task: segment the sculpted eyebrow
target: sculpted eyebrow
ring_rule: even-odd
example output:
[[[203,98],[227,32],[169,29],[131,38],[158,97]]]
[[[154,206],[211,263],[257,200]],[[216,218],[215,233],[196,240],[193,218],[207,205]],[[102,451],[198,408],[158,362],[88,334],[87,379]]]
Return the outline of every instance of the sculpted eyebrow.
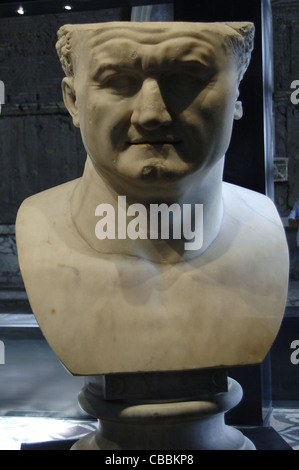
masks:
[[[179,67],[187,69],[196,69],[201,70],[205,69],[210,68],[210,65],[205,63],[198,58],[199,59],[193,60],[185,60],[183,59],[175,60],[171,63],[168,65],[172,65],[175,67]]]
[[[141,70],[154,72],[157,70],[177,71],[181,73],[207,74],[209,76],[215,72],[216,68],[214,64],[207,64],[205,61],[198,58],[190,60],[188,59],[178,58],[170,61],[166,59],[158,64],[155,60],[149,64],[144,64],[144,68],[140,61],[134,60],[121,63],[106,62],[99,64],[92,76],[94,80],[98,81],[105,72],[117,73],[130,72],[130,73],[143,71]]]
[[[137,64],[132,62],[127,62],[123,64],[119,63],[115,64],[111,63],[101,63],[96,69],[95,73],[93,74],[93,78],[95,79],[99,79],[102,74],[107,71],[112,71],[117,72],[115,73],[122,72],[128,70],[132,71],[136,70]]]
[[[207,74],[208,76],[213,75],[216,71],[217,69],[215,64],[208,64],[203,61],[199,60],[201,59],[198,59],[194,60],[185,60],[173,61],[172,63],[168,64],[168,68],[171,70],[176,70],[180,72],[181,73],[185,72],[188,73],[203,74],[203,75]]]

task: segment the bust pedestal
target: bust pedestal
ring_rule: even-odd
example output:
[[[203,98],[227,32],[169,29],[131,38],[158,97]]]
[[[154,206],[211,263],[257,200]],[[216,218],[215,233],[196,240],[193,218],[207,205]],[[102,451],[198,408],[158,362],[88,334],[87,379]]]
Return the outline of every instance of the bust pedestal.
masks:
[[[215,450],[255,450],[254,444],[238,430],[225,424],[225,413],[239,403],[242,397],[242,387],[232,378],[226,379],[224,370],[149,374],[119,374],[111,376],[94,376],[86,377],[86,383],[79,396],[80,406],[87,412],[98,419],[98,430],[89,434],[73,445],[72,450]]]

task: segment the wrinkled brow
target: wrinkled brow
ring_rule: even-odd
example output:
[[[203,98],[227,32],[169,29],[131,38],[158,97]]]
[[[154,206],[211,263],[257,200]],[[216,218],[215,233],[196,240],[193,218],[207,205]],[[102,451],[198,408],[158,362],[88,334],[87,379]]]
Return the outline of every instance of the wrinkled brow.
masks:
[[[192,68],[193,71],[206,68],[212,69],[216,68],[216,58],[217,52],[214,47],[203,44],[198,42],[188,41],[176,48],[176,42],[170,41],[154,46],[141,46],[135,42],[127,42],[120,48],[116,46],[115,40],[111,40],[109,44],[97,46],[91,52],[89,61],[89,71],[92,76],[96,77],[108,70],[121,71],[125,70],[138,71],[144,71],[150,69],[160,71],[158,70],[168,67],[176,67],[187,70]]]
[[[199,60],[194,61],[174,61],[171,63],[166,63],[157,69],[157,67],[149,68],[149,71],[160,72],[158,71],[164,72],[166,71],[170,73],[174,72],[183,73],[190,73],[210,76],[216,71],[216,67],[207,67],[204,63]],[[140,63],[136,64],[132,62],[122,64],[102,63],[98,66],[92,74],[92,78],[96,81],[100,80],[103,75],[105,75],[105,72],[110,72],[114,74],[130,73],[143,74],[141,73],[148,70],[143,70],[143,69]]]

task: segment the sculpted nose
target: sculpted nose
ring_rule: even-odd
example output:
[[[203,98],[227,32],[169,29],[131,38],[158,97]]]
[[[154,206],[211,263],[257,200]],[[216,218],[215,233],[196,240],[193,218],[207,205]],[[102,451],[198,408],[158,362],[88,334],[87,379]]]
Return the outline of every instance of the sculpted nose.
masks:
[[[154,79],[149,78],[145,80],[136,98],[135,107],[131,117],[131,123],[136,126],[139,126],[147,130],[153,130],[161,126],[168,126],[172,121],[172,119],[166,108],[158,82]]]

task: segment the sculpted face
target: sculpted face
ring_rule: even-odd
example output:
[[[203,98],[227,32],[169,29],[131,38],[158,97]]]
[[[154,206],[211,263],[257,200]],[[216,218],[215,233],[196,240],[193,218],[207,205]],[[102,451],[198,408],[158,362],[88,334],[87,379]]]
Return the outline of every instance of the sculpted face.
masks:
[[[180,23],[165,23],[159,29],[159,24],[143,23],[142,28],[135,27],[130,23],[124,23],[116,29],[107,25],[101,29],[73,32],[72,39],[74,62],[74,77],[65,78],[63,84],[64,100],[73,118],[74,124],[80,128],[85,147],[97,170],[120,187],[127,185],[165,185],[165,181],[176,183],[185,177],[209,170],[225,153],[230,142],[233,120],[241,117],[238,95],[239,73],[236,57],[232,52],[232,46],[228,47],[225,38],[234,31],[227,26],[218,26],[198,24],[196,30]]]

